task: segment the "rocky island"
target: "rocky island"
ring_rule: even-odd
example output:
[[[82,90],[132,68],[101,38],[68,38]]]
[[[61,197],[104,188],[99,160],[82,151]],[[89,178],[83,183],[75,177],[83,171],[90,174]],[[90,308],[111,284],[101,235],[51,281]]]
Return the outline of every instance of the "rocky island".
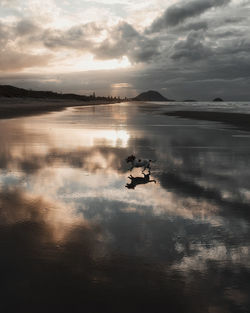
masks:
[[[223,102],[223,99],[218,97],[214,99],[213,102]]]

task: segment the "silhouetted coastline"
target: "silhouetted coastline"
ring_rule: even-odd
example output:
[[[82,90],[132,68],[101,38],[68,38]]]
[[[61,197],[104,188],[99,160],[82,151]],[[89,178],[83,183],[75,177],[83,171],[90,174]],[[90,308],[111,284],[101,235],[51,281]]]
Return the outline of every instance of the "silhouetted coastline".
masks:
[[[95,94],[89,96],[73,94],[62,94],[54,92],[48,91],[38,91],[28,90],[7,85],[0,85],[0,119],[10,118],[22,116],[35,115],[55,111],[59,111],[69,107],[79,106],[94,105],[106,104],[115,103],[123,101],[118,97],[96,97]]]
[[[21,98],[48,99],[67,100],[90,101],[96,100],[99,101],[119,101],[121,97],[114,97],[110,96],[106,97],[102,96],[96,96],[94,91],[92,95],[82,95],[70,93],[60,93],[49,91],[39,91],[28,89],[30,90],[16,87],[9,85],[0,85],[0,97],[13,98]]]

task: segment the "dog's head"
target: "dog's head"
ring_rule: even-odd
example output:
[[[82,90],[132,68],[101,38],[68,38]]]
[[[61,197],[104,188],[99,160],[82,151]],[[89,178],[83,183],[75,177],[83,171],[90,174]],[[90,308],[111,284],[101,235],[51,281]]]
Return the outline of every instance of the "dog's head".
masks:
[[[131,183],[129,185],[128,182],[125,186],[126,188],[131,189],[135,189],[135,185]]]
[[[126,160],[127,163],[134,161],[136,157],[133,155],[131,155],[127,157]]]

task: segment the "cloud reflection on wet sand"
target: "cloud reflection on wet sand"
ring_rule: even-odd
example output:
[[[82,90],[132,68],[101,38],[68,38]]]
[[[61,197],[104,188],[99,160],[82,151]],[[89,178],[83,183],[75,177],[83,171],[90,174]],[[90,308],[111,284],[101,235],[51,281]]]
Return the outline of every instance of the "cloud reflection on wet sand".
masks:
[[[246,296],[249,292],[250,233],[247,194],[249,187],[246,173],[241,174],[246,164],[248,150],[226,134],[214,136],[217,131],[204,129],[196,136],[197,129],[190,128],[184,132],[177,128],[162,129],[148,128],[149,120],[154,118],[156,123],[163,123],[161,115],[153,116],[134,108],[130,116],[130,106],[111,106],[110,113],[108,107],[93,112],[89,109],[65,112],[37,117],[32,121],[28,118],[0,122],[0,126],[7,131],[6,136],[0,135],[0,158],[0,245],[4,253],[0,260],[2,271],[1,290],[4,300],[1,305],[5,312],[28,311],[47,312],[162,312],[162,308],[167,308],[169,312],[243,312],[250,306]],[[126,190],[128,167],[124,160],[134,148],[137,155],[146,155],[158,160],[153,167],[152,177],[158,183],[138,186],[135,190]],[[122,122],[132,126],[119,130],[118,134],[125,134],[126,139],[123,144],[116,138],[107,138],[109,124],[120,123],[119,116],[123,111],[125,116]],[[88,123],[93,113],[98,122],[98,130],[94,130],[92,143],[83,140],[89,136],[90,128]],[[222,142],[228,147],[225,152],[217,149]],[[203,150],[204,142],[210,142],[210,148]],[[86,134],[74,137],[76,128],[78,134]]]

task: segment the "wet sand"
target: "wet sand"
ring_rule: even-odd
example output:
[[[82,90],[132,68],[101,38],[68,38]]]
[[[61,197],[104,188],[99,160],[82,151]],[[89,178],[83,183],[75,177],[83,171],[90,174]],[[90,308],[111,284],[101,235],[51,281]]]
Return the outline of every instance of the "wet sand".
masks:
[[[164,113],[169,116],[174,116],[182,118],[186,118],[190,119],[199,120],[219,122],[226,124],[231,125],[239,129],[249,131],[250,129],[250,114],[238,113],[219,112],[211,111],[173,111],[175,112],[170,112]]]
[[[250,155],[249,134],[243,134],[229,125],[222,130],[223,124],[213,123],[212,127],[207,127],[199,120],[186,120],[163,114],[168,111],[199,109],[191,105],[185,108],[183,104],[164,105],[129,102],[120,104],[79,107],[58,112],[12,119],[0,119],[0,273],[1,313],[79,313],[83,312],[100,313],[157,313],[161,312],[178,313],[230,312],[235,313],[250,312],[250,190],[249,169]],[[149,183],[138,167],[130,171],[125,158],[133,153],[139,158],[153,159],[150,179],[157,181]],[[129,176],[134,176],[134,182],[146,182],[129,189],[125,186],[133,181]],[[243,106],[241,114],[250,112],[250,107]],[[239,110],[239,104],[232,104],[231,110]],[[213,105],[212,111],[221,110],[221,103],[216,109]],[[206,106],[200,102],[199,111]]]
[[[98,100],[88,101],[52,99],[33,99],[25,98],[27,99],[19,98],[0,98],[0,119],[12,118],[24,116],[36,115],[48,112],[59,111],[63,110],[68,107],[84,106],[93,105],[105,104],[114,103],[114,101]]]

